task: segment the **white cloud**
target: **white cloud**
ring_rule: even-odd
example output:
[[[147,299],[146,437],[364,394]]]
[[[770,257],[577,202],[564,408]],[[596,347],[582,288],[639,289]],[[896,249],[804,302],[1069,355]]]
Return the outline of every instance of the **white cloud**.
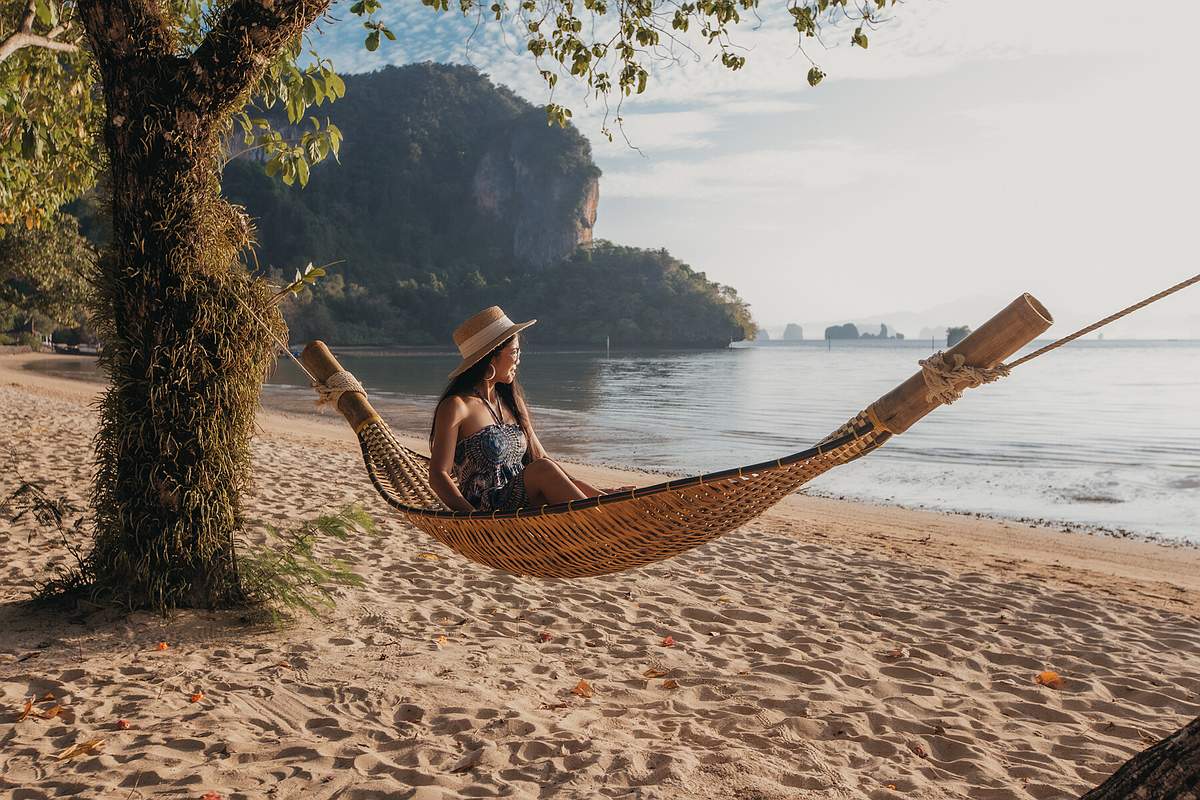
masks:
[[[777,194],[782,203],[804,200],[800,192],[838,189],[885,175],[894,178],[902,173],[918,170],[914,162],[899,162],[885,155],[840,142],[816,142],[803,148],[787,150],[760,150],[715,154],[701,161],[677,159],[653,162],[646,167],[606,171],[602,189],[604,198],[649,198],[672,199],[724,198],[741,195]]]

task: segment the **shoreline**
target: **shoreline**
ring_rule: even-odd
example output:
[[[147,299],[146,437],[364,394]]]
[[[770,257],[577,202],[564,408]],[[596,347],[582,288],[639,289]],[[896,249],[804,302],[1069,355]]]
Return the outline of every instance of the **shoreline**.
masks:
[[[1038,570],[1051,570],[1044,576],[1053,580],[1055,571],[1075,568],[1136,582],[1149,580],[1158,587],[1145,593],[1154,606],[1200,616],[1200,546],[1147,536],[1121,536],[1080,526],[1065,530],[1060,526],[966,512],[913,508],[897,504],[848,499],[807,491],[792,494],[766,514],[792,522],[804,522],[807,530],[820,521],[834,525],[842,536],[859,543],[878,544],[881,537],[899,540],[888,544],[903,554],[915,543],[936,551],[939,539],[944,545],[935,560],[970,566],[975,558],[999,553]],[[299,411],[294,404],[260,407],[259,422],[260,438],[293,437],[318,445],[332,445],[358,454],[358,441],[337,412],[318,410],[306,400]],[[0,355],[0,385],[18,386],[22,390],[91,404],[100,393],[102,382],[46,375],[24,367],[47,354]],[[672,474],[561,458],[593,485],[650,484],[660,482]],[[394,430],[401,444],[422,453],[428,449],[424,438],[403,430]],[[355,465],[359,488],[370,488],[359,458]],[[390,513],[381,502],[367,508],[375,515]],[[1133,598],[1143,595],[1145,587],[1122,587]],[[1068,585],[1094,585],[1071,580]],[[84,358],[79,356],[52,356],[56,358]]]
[[[1173,535],[1047,517],[1011,516],[962,508],[940,508],[889,500],[860,497],[802,486],[797,495],[873,507],[1014,524],[1066,533],[1142,542],[1169,549],[1183,549],[1200,551],[1200,539],[1194,541]],[[336,413],[317,409],[311,401],[311,394],[301,386],[267,383],[261,399],[263,410],[308,419],[341,421]],[[633,466],[614,462],[590,460],[571,456],[555,456],[558,461],[578,467],[611,471],[615,477],[641,476],[655,483],[691,476],[687,473]],[[61,377],[26,368],[29,363],[43,359],[52,360],[62,358],[76,360],[91,359],[95,357],[44,353],[24,353],[10,356],[10,362],[27,373],[47,377]],[[340,348],[340,353],[358,355],[449,355],[451,351],[433,352],[435,346],[429,346],[430,352],[420,352],[421,348],[414,347],[408,352],[360,352],[363,348]],[[409,448],[423,451],[427,448],[422,439],[410,431],[397,428],[396,432]],[[79,376],[60,379],[100,386],[102,382],[83,374]]]
[[[60,538],[30,518],[0,521],[0,701],[11,721],[0,757],[0,794],[42,800],[69,794],[197,797],[211,791],[231,800],[356,800],[503,796],[526,800],[592,800],[600,796],[699,800],[965,800],[1045,800],[1082,795],[1134,755],[1200,714],[1200,552],[996,521],[795,495],[733,532],[670,560],[612,575],[576,580],[521,579],[470,562],[400,521],[373,494],[353,432],[340,418],[262,409],[252,445],[253,481],[244,496],[239,548],[273,546],[265,526],[286,529],[352,502],[375,517],[380,536],[318,542],[317,557],[340,559],[363,583],[335,589],[331,608],[279,629],[245,625],[237,612],[182,609],[165,616],[84,605],[72,612],[34,608],[24,601],[54,569],[72,565],[71,547],[87,549],[87,529]],[[0,474],[0,499],[28,479],[84,508],[90,488],[96,399],[103,385],[31,373],[17,357],[0,357],[0,433],[12,465]],[[572,464],[571,472],[593,482],[654,483],[660,476]],[[100,740],[95,751],[70,759],[55,758],[72,745]],[[1054,688],[1034,680],[1045,669],[1062,677]],[[29,702],[42,716],[19,714]]]

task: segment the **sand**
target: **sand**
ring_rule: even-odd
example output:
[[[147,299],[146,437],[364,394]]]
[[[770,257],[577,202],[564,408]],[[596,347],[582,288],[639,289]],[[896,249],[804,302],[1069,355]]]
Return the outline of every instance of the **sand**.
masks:
[[[1200,552],[1142,542],[1035,529],[1021,524],[794,496],[751,525],[673,561],[617,576],[575,581],[527,581],[471,564],[391,517],[369,488],[352,435],[340,419],[262,411],[254,448],[256,487],[247,504],[250,519],[280,524],[358,501],[378,519],[384,538],[321,548],[350,562],[366,586],[339,590],[335,610],[281,630],[247,626],[233,613],[183,611],[169,618],[91,609],[68,615],[32,610],[24,604],[36,581],[71,559],[64,544],[30,522],[0,524],[0,797],[78,797],[369,798],[548,797],[577,798],[1075,798],[1136,752],[1200,714]],[[89,480],[96,386],[28,373],[28,355],[0,357],[0,496],[7,496],[23,476],[83,504]],[[633,473],[572,466],[581,477],[603,483],[653,481]],[[19,718],[26,699],[48,695],[35,709],[63,708],[53,719]],[[64,748],[101,738],[96,751],[57,761]],[[1033,676],[1047,668],[1062,674],[1061,689],[1036,684]],[[570,693],[583,679],[591,697]]]

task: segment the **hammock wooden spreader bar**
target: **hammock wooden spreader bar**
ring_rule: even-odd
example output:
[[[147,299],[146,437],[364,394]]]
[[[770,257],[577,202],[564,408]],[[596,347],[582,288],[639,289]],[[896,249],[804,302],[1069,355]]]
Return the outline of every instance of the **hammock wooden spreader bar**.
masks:
[[[610,495],[506,513],[449,511],[440,503],[428,482],[428,457],[403,446],[322,342],[310,343],[301,356],[304,366],[324,391],[331,380],[340,394],[335,404],[357,433],[369,477],[382,498],[416,527],[471,560],[518,575],[561,578],[594,576],[617,572],[671,558],[743,525],[822,472],[871,452],[946,401],[946,391],[936,393],[920,371],[812,447],[774,460],[656,484]],[[946,353],[944,363],[931,366],[953,393],[993,377],[988,372],[1046,330],[1052,322],[1050,314],[1032,295],[1024,294]]]

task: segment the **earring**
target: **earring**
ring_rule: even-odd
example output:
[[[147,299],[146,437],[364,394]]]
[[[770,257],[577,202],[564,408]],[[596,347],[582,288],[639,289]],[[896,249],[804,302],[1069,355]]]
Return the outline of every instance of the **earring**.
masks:
[[[488,364],[491,371],[491,375],[485,377],[485,381],[493,380],[496,376],[497,372],[493,364]]]

